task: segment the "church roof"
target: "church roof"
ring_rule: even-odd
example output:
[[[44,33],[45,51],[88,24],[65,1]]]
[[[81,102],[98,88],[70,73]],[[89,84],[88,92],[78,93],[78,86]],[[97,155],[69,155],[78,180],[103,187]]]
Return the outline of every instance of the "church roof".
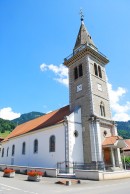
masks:
[[[74,50],[81,46],[85,44],[92,45],[96,48],[96,47],[90,35],[87,30],[83,21],[82,19],[79,31],[77,37],[76,42],[74,48]]]
[[[123,148],[127,146],[123,138],[119,136],[109,136],[111,137],[106,137],[102,144],[103,147],[108,147],[119,148]]]
[[[26,133],[36,130],[40,129],[54,125],[58,124],[64,121],[64,117],[69,115],[70,113],[69,106],[70,105],[66,106],[54,111],[42,116],[27,122],[17,126],[3,141],[3,142],[8,140],[9,139]]]
[[[117,136],[109,136],[111,137],[106,137],[105,140],[104,140],[102,145],[105,146],[109,145],[113,145],[118,139],[121,139],[121,137]]]

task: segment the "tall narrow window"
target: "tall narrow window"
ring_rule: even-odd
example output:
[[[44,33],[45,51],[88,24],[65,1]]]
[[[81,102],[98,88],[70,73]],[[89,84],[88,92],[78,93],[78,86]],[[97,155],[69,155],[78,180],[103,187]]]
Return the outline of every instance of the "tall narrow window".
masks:
[[[79,77],[83,76],[83,71],[82,64],[80,64],[79,67]]]
[[[102,78],[102,76],[101,67],[99,65],[98,68],[99,77]]]
[[[12,156],[14,156],[15,152],[15,145],[13,145],[12,148]]]
[[[101,102],[100,107],[100,115],[104,117],[105,117],[105,108],[103,102]]]
[[[4,157],[4,147],[2,150],[2,157]]]
[[[78,77],[78,70],[76,66],[74,69],[74,79],[77,79]]]
[[[22,155],[25,155],[26,149],[26,144],[27,143],[23,142],[22,147]]]
[[[7,149],[7,156],[8,158],[9,150],[9,146]]]
[[[38,140],[36,138],[34,141],[34,153],[38,153]]]
[[[96,76],[98,76],[98,71],[97,66],[94,62],[94,71]]]
[[[56,144],[55,140],[55,136],[53,134],[50,138],[49,143],[49,151],[51,152],[55,152],[55,142]]]

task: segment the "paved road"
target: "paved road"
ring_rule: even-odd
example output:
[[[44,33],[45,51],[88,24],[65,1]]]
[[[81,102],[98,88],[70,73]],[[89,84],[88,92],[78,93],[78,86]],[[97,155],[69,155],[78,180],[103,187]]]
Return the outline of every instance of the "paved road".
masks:
[[[71,186],[61,185],[55,184],[55,182],[63,179],[51,178],[43,177],[41,182],[33,182],[27,181],[27,177],[26,175],[22,175],[16,174],[15,178],[8,178],[2,177],[3,172],[0,172],[0,194],[61,194],[59,193],[67,194],[71,193],[72,194],[114,194],[116,193],[121,194],[125,193],[126,194],[130,194],[130,179],[125,179],[109,181],[92,181],[84,180],[86,181],[81,181],[81,184],[72,184]]]

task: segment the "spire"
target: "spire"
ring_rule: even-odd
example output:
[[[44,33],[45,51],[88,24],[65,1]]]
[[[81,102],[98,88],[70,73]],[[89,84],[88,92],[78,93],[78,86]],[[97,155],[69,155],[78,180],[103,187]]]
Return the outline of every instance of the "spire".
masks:
[[[74,48],[74,50],[83,45],[87,43],[88,45],[93,46],[96,48],[93,41],[86,28],[84,22],[84,16],[82,10],[80,10],[80,14],[81,18],[80,17],[81,23],[80,27],[77,37],[76,42]]]
[[[84,19],[84,17],[82,9],[80,9],[81,23]]]

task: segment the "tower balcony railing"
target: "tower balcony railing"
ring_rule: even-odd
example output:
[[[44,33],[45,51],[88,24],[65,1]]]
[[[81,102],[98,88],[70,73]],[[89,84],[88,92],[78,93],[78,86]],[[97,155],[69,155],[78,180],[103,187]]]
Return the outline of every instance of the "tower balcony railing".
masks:
[[[63,61],[66,61],[73,57],[75,55],[82,50],[88,47],[89,48],[93,49],[93,50],[102,56],[107,59],[107,57],[102,53],[94,46],[90,44],[86,43],[87,44],[82,45],[73,51],[74,52],[67,57],[63,59],[65,60]]]

